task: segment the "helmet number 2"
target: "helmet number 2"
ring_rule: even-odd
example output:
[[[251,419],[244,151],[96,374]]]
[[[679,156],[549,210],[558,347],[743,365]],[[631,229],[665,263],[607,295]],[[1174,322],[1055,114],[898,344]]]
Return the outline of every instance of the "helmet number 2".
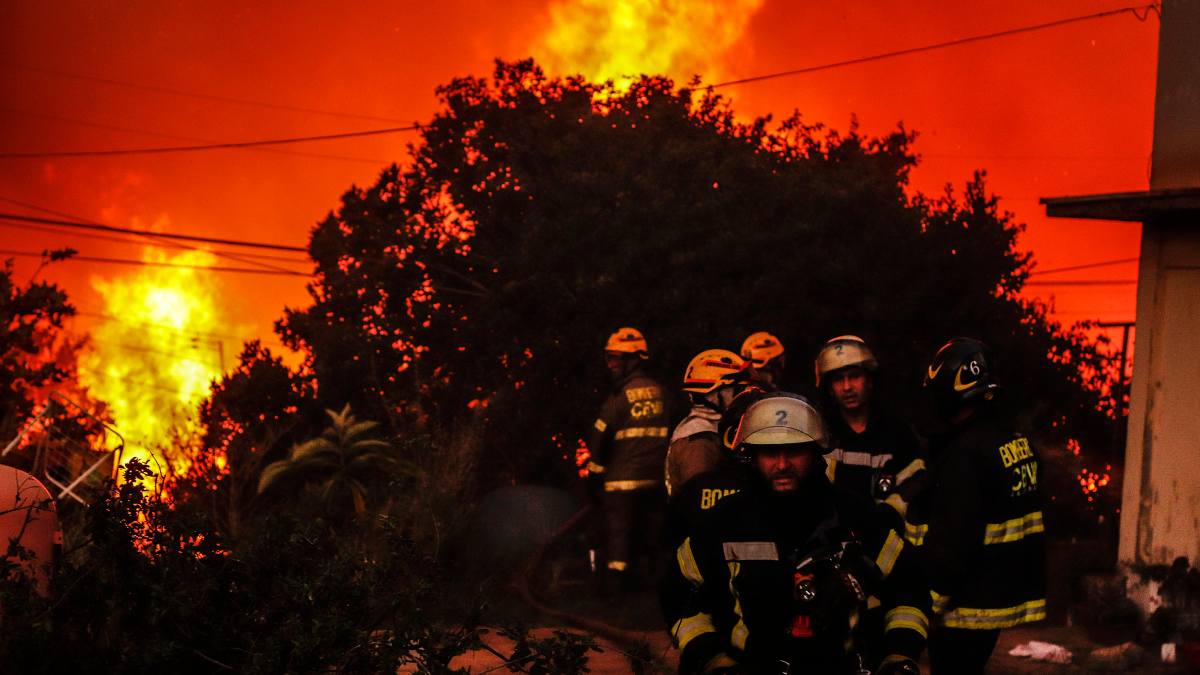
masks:
[[[787,421],[787,410],[776,410],[777,424],[780,425],[785,425]]]

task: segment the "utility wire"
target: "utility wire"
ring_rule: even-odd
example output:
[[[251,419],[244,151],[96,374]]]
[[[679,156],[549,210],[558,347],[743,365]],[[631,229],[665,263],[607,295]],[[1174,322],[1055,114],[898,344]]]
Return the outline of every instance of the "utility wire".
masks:
[[[309,136],[262,140],[195,145],[85,151],[41,152],[18,152],[0,153],[0,159],[41,159],[56,158],[121,156],[145,154],[165,154],[230,149],[256,148],[267,146],[382,135],[419,130],[421,126],[413,124],[408,126]]]
[[[61,261],[75,261],[163,268],[186,269],[213,272],[221,272],[289,276],[310,277],[310,274],[295,271],[253,268],[245,268],[195,265],[115,258],[100,257],[80,255],[72,255]],[[44,253],[29,251],[19,251],[8,249],[0,249],[0,256],[8,256],[44,258]]]
[[[206,252],[221,258],[276,271],[291,271],[286,268],[252,259],[242,254],[201,248],[190,244],[174,242],[160,238],[153,233],[147,232],[133,235],[156,245],[170,246],[200,252]],[[89,224],[86,219],[75,214],[58,211],[16,200],[0,198],[0,201],[5,201],[38,211],[67,218],[83,224]],[[99,235],[82,235],[94,237]],[[0,225],[10,225],[1,222]]]
[[[5,107],[0,107],[1,112],[31,117],[44,120],[159,138],[200,143],[217,143],[211,139],[177,135],[100,123],[68,117]],[[352,162],[375,165],[391,163],[391,160],[346,156],[269,147],[247,149],[253,151]]]
[[[892,51],[824,64],[716,83],[707,87],[713,89],[757,82],[839,68],[957,46],[965,44],[999,38],[1129,13],[1140,21],[1146,21],[1152,11],[1161,17],[1160,4],[1147,4],[1125,7],[1091,14],[1072,17],[1000,31],[955,39],[937,43]]]
[[[1129,13],[1141,21],[1147,20],[1151,12],[1160,15],[1160,7],[1156,4],[1132,6],[989,33],[819,65],[716,83],[707,87],[712,89],[751,83],[838,68],[998,38]],[[26,159],[115,156],[143,154],[160,154],[257,147],[388,134],[420,130],[419,124],[409,126],[311,136],[264,140],[196,145],[88,151],[38,152],[18,152],[0,153],[0,159]],[[62,72],[9,63],[10,66],[67,76]],[[243,103],[247,101],[223,97],[211,97],[220,100]],[[304,112],[330,112],[311,109],[299,109]]]
[[[14,228],[21,230],[32,230],[45,232],[53,234],[68,235],[72,237],[111,242],[130,245],[146,245],[145,242],[130,238],[126,238],[66,230],[53,226],[45,226],[23,223],[0,222],[0,227]],[[278,256],[249,253],[240,253],[239,258],[271,260],[295,264],[307,264],[308,260]],[[160,241],[153,244],[158,247],[182,250],[198,250],[220,256],[228,252],[193,247],[169,241]]]
[[[1065,280],[1061,281],[1032,281],[1026,282],[1025,286],[1100,286],[1131,285],[1136,284],[1138,280]]]
[[[52,69],[13,62],[0,62],[1,66],[82,81],[87,81],[157,93],[242,105],[344,118],[370,121],[399,122],[405,121],[395,118],[369,115],[282,104],[266,101],[208,94],[97,76]]]
[[[1137,262],[1139,258],[1131,258],[1117,259],[1085,264],[1076,265],[1042,270],[1035,270],[1028,275],[1033,276],[1096,268]]]
[[[158,233],[130,228],[126,228],[90,222],[79,222],[0,212],[0,219],[51,225],[62,227],[132,234],[151,237],[253,248],[299,252],[306,253],[307,249],[301,247],[267,243],[168,233]],[[0,201],[14,202],[0,197]]]

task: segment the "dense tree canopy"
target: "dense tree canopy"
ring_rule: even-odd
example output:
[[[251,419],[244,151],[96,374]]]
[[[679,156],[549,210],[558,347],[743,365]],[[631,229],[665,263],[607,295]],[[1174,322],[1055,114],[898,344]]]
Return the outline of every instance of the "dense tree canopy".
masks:
[[[1080,373],[1102,371],[1103,362],[1081,334],[1054,330],[1042,309],[1017,299],[1030,263],[1013,245],[1019,229],[987,191],[982,173],[970,178],[963,191],[928,197],[909,190],[913,135],[902,127],[878,139],[807,124],[797,115],[770,129],[768,119],[739,123],[727,102],[714,94],[675,89],[669,80],[646,77],[624,92],[576,79],[549,79],[531,62],[499,63],[492,79],[461,78],[439,90],[445,107],[424,129],[407,166],[389,166],[373,186],[348,190],[339,209],[315,227],[309,249],[318,269],[310,307],[290,310],[278,326],[286,341],[308,351],[307,371],[330,407],[350,401],[356,410],[392,425],[480,426],[488,465],[517,480],[548,480],[565,447],[587,426],[603,376],[599,366],[602,341],[618,325],[636,325],[646,333],[663,376],[673,382],[691,354],[708,347],[735,348],[750,331],[768,329],[781,336],[790,351],[795,382],[808,381],[806,361],[825,339],[846,332],[860,333],[876,346],[886,371],[885,387],[894,398],[911,400],[926,360],[946,338],[964,333],[992,342],[1016,397],[1040,431],[1061,430],[1063,418],[1087,419],[1100,439],[1099,390]]]

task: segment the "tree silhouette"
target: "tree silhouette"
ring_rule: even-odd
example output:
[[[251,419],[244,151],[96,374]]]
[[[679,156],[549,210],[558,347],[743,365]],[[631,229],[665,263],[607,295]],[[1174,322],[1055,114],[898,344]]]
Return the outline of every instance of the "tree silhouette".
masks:
[[[974,335],[992,343],[1019,405],[1041,432],[1107,440],[1099,387],[1107,364],[1083,334],[1050,324],[1045,309],[1018,298],[1031,261],[1014,247],[1019,227],[987,191],[983,173],[972,176],[963,191],[928,197],[910,190],[907,176],[917,160],[909,147],[915,135],[902,127],[877,139],[805,123],[797,113],[772,129],[768,119],[739,123],[725,99],[675,87],[664,78],[643,78],[623,93],[576,78],[549,78],[528,61],[498,64],[492,79],[460,78],[439,90],[444,109],[425,127],[406,167],[388,166],[373,186],[346,191],[339,208],[313,230],[309,248],[317,270],[310,307],[290,309],[277,326],[285,341],[309,354],[302,371],[311,374],[324,401],[346,401],[391,429],[477,427],[489,479],[552,482],[565,476],[566,456],[592,414],[603,379],[599,356],[605,334],[620,325],[636,325],[648,334],[655,361],[671,382],[692,354],[713,346],[736,347],[748,332],[768,327],[783,339],[794,359],[793,388],[809,382],[803,363],[830,336],[853,331],[875,345],[885,369],[884,393],[904,406],[913,399],[926,361],[949,336]]]

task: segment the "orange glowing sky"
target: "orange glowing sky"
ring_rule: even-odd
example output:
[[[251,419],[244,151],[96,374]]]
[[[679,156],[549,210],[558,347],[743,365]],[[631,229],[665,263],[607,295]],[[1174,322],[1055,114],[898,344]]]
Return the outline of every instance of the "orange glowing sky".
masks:
[[[599,3],[553,0],[349,3],[342,8],[311,3],[205,1],[104,3],[64,0],[4,3],[0,10],[0,152],[125,148],[336,133],[428,120],[436,108],[435,87],[458,75],[488,75],[493,59],[535,56],[555,65],[570,60],[547,53],[547,33],[555,21],[582,21]],[[988,169],[991,188],[1028,228],[1020,241],[1044,269],[1138,256],[1138,225],[1049,219],[1037,203],[1038,197],[1146,189],[1151,143],[1158,20],[1140,22],[1128,14],[1002,39],[726,89],[740,115],[785,114],[799,108],[808,119],[844,129],[854,113],[868,133],[885,132],[900,122],[921,133],[916,148],[925,158],[914,176],[916,188],[935,193],[948,181],[960,187],[976,167]],[[0,196],[112,224],[300,245],[350,184],[370,184],[386,161],[403,160],[411,133],[286,147],[286,151],[227,151],[173,155],[43,160],[0,160]],[[656,20],[648,39],[628,46],[674,40],[692,50],[663,66],[681,81],[702,68],[708,81],[764,74],[1122,7],[1126,2],[1066,0],[965,3],[940,0],[885,2],[751,0],[736,3],[744,14],[715,17],[722,36],[679,34],[697,29],[686,21]],[[221,275],[220,290],[230,337],[266,336],[285,306],[306,303],[303,278]],[[1055,300],[1059,319],[1132,320],[1135,287],[1117,286],[1031,286],[1028,294]],[[70,244],[87,255],[137,258],[137,246],[0,227],[0,249],[36,250]],[[43,275],[64,285],[83,312],[103,312],[92,281],[130,274],[129,268],[73,262],[57,265]],[[63,77],[50,70],[225,97],[397,120],[360,119],[243,105]],[[1065,279],[1134,279],[1135,267],[1130,264],[1053,277]],[[26,279],[34,263],[18,259],[18,280]],[[0,201],[0,212],[33,213]],[[76,326],[83,331],[98,317],[84,315]]]

